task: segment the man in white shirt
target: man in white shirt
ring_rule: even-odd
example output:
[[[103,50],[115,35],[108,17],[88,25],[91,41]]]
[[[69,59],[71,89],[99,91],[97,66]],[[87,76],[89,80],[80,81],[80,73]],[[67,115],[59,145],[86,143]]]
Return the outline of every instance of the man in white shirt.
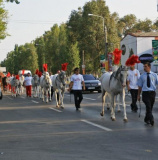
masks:
[[[31,79],[32,81],[32,76],[31,78],[29,71],[26,77],[25,76],[24,84],[26,88],[26,93],[27,97],[31,97],[32,84]]]
[[[77,111],[80,107],[80,104],[83,98],[82,93],[82,87],[83,85],[83,90],[85,90],[85,85],[83,77],[80,73],[79,75],[79,68],[75,68],[74,70],[74,74],[71,76],[71,80],[69,81],[71,81],[69,86],[69,90],[71,93],[71,89],[73,90],[75,103],[76,109]]]
[[[140,76],[140,74],[138,70],[134,68],[136,67],[134,66],[130,66],[130,70],[128,72],[127,83],[128,91],[130,91],[132,99],[131,108],[132,111],[137,112],[138,108],[136,102],[137,102],[138,90],[138,85],[137,83]]]

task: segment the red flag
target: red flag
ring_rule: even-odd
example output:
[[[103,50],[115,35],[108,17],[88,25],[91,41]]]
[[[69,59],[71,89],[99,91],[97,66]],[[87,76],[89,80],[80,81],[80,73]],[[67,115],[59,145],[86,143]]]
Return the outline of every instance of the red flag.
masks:
[[[121,57],[122,53],[122,50],[120,50],[117,48],[116,48],[113,53],[114,57],[114,61],[113,61],[115,65],[118,65],[120,62]]]
[[[62,66],[62,70],[65,71],[67,70],[67,67],[68,63],[61,64]]]
[[[39,78],[40,77],[42,76],[42,72],[39,71],[38,74]]]
[[[43,69],[46,73],[47,71],[47,64],[43,64]]]
[[[20,80],[19,79],[19,75],[16,75],[16,79]]]
[[[136,62],[137,63],[140,63],[139,58],[137,55],[133,55],[129,58],[128,58],[125,64],[127,65],[125,66],[134,66]]]
[[[6,76],[9,77],[12,75],[8,72]]]
[[[25,71],[26,70],[22,70],[22,75],[24,75]]]
[[[37,74],[38,76],[39,70],[37,68],[35,74]]]

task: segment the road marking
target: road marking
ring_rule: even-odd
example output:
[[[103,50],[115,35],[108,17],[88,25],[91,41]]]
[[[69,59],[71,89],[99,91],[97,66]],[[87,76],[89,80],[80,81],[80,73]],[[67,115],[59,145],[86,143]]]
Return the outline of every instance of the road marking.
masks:
[[[51,108],[49,109],[51,109],[58,112],[63,112],[54,108],[49,107]]]
[[[95,99],[85,97],[82,98],[84,99],[95,100],[97,99]]]
[[[13,100],[13,98],[11,98],[7,96],[6,95],[7,98]]]
[[[106,131],[113,131],[110,129],[97,124],[91,122],[86,120],[81,120],[81,121],[91,125],[97,127]]]
[[[26,98],[24,97],[20,97],[24,99]]]
[[[32,100],[32,102],[36,103],[40,103],[39,102]]]

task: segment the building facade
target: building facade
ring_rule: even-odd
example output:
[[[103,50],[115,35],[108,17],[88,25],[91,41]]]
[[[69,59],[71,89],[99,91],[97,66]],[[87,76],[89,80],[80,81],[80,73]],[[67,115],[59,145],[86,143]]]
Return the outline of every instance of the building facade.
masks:
[[[158,32],[148,32],[146,33],[142,32],[138,32],[136,33],[131,33],[125,36],[121,41],[121,48],[123,52],[122,51],[121,64],[124,65],[125,65],[126,60],[133,54],[140,56],[143,54],[153,54],[153,48],[152,44],[155,39],[158,43]],[[155,72],[158,72],[158,66],[153,63],[155,62],[151,63],[151,70]],[[141,64],[136,64],[136,68],[140,71],[141,74],[143,71],[143,64],[139,63]],[[158,50],[158,45],[157,48]],[[158,58],[158,55],[157,56]]]

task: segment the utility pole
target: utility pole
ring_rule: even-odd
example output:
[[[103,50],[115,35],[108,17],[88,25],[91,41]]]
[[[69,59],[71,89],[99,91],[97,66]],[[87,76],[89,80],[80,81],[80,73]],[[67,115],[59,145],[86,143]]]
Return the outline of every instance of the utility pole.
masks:
[[[84,53],[84,49],[82,52],[82,73],[84,76],[85,72],[85,66]]]
[[[103,22],[103,30],[105,37],[105,60],[107,60],[108,49],[107,36],[107,26],[106,28],[104,17],[102,16],[97,15],[93,14],[88,14],[88,16],[92,16],[102,18]]]
[[[105,60],[107,60],[108,50],[107,36],[107,27],[106,27],[104,22],[104,26],[105,40]]]

